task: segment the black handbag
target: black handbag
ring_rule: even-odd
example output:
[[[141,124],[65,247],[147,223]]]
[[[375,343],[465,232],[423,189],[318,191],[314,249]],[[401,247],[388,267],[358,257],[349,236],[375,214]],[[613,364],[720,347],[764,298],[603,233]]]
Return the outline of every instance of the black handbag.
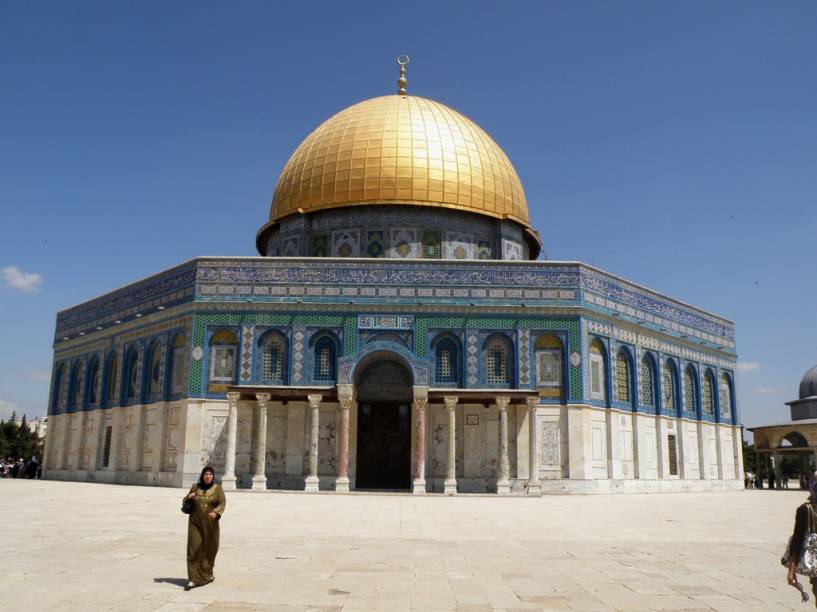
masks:
[[[187,514],[191,514],[195,507],[195,498],[185,497],[181,509],[182,513]]]

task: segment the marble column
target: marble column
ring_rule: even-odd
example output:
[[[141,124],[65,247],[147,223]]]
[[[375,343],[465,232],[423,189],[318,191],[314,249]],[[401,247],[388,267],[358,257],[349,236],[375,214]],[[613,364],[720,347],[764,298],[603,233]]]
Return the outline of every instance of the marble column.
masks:
[[[235,467],[236,445],[237,429],[238,407],[240,396],[240,392],[228,392],[227,394],[229,409],[226,425],[226,448],[224,473],[221,480],[222,488],[226,490],[236,490],[236,484]]]
[[[541,496],[542,492],[541,483],[539,477],[539,449],[538,442],[536,412],[538,407],[539,401],[538,397],[528,397],[526,400],[528,411],[529,445],[529,476],[527,494],[531,496]]]
[[[305,492],[317,493],[319,489],[318,462],[319,428],[320,428],[319,413],[322,397],[320,394],[311,394],[307,396],[310,408],[310,437],[308,475],[305,481]]]
[[[456,470],[456,407],[458,400],[458,396],[445,396],[444,401],[448,414],[448,445],[446,478],[444,482],[444,494],[449,495],[456,495],[457,491]]]
[[[415,387],[413,405],[416,421],[415,462],[415,477],[412,484],[412,492],[415,494],[422,494],[426,493],[425,469],[425,450],[426,428],[426,410],[428,399],[428,392],[426,387],[421,388]]]
[[[267,486],[267,479],[265,474],[266,460],[267,432],[267,416],[268,404],[270,397],[269,393],[256,393],[257,407],[257,427],[255,439],[254,473],[252,479],[252,490],[266,490]]]
[[[499,471],[497,485],[497,495],[510,495],[510,490],[508,445],[508,424],[507,409],[510,399],[507,397],[496,397],[496,403],[499,413]]]
[[[350,424],[350,410],[354,399],[353,390],[353,385],[342,384],[338,386],[338,399],[340,408],[339,437],[338,474],[336,480],[335,492],[339,493],[348,493],[350,482],[348,474],[349,458]]]

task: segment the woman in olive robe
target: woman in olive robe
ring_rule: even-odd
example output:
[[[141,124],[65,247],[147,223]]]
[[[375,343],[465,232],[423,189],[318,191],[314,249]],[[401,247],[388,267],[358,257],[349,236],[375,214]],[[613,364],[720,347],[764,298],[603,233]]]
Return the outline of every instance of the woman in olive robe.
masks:
[[[214,468],[207,466],[202,470],[199,482],[193,485],[184,499],[193,499],[193,511],[189,514],[187,548],[187,558],[188,582],[184,589],[187,590],[210,583],[214,580],[213,569],[219,546],[219,521],[225,509],[226,501],[222,487],[214,481]]]

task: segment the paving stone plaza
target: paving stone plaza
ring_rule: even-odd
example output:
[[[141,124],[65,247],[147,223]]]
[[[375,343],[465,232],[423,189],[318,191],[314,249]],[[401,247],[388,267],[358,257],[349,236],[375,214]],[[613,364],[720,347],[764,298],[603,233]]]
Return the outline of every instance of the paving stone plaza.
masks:
[[[346,495],[240,491],[229,493],[214,584],[184,593],[186,518],[179,510],[183,489],[50,481],[0,480],[5,520],[0,535],[4,571],[0,573],[0,607],[4,610],[275,610],[295,612],[310,610],[469,610],[695,610],[748,611],[807,610],[795,590],[785,584],[785,573],[778,560],[792,526],[794,508],[806,498],[801,491],[520,497],[365,494]]]

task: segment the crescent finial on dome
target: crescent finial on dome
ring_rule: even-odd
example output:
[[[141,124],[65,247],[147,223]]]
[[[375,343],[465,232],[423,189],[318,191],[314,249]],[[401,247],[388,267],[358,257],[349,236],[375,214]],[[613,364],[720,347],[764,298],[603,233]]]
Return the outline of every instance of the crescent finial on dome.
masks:
[[[400,74],[399,78],[397,82],[398,86],[398,95],[407,95],[407,90],[406,65],[410,63],[410,57],[407,55],[399,55],[396,60],[398,65],[400,66]]]

